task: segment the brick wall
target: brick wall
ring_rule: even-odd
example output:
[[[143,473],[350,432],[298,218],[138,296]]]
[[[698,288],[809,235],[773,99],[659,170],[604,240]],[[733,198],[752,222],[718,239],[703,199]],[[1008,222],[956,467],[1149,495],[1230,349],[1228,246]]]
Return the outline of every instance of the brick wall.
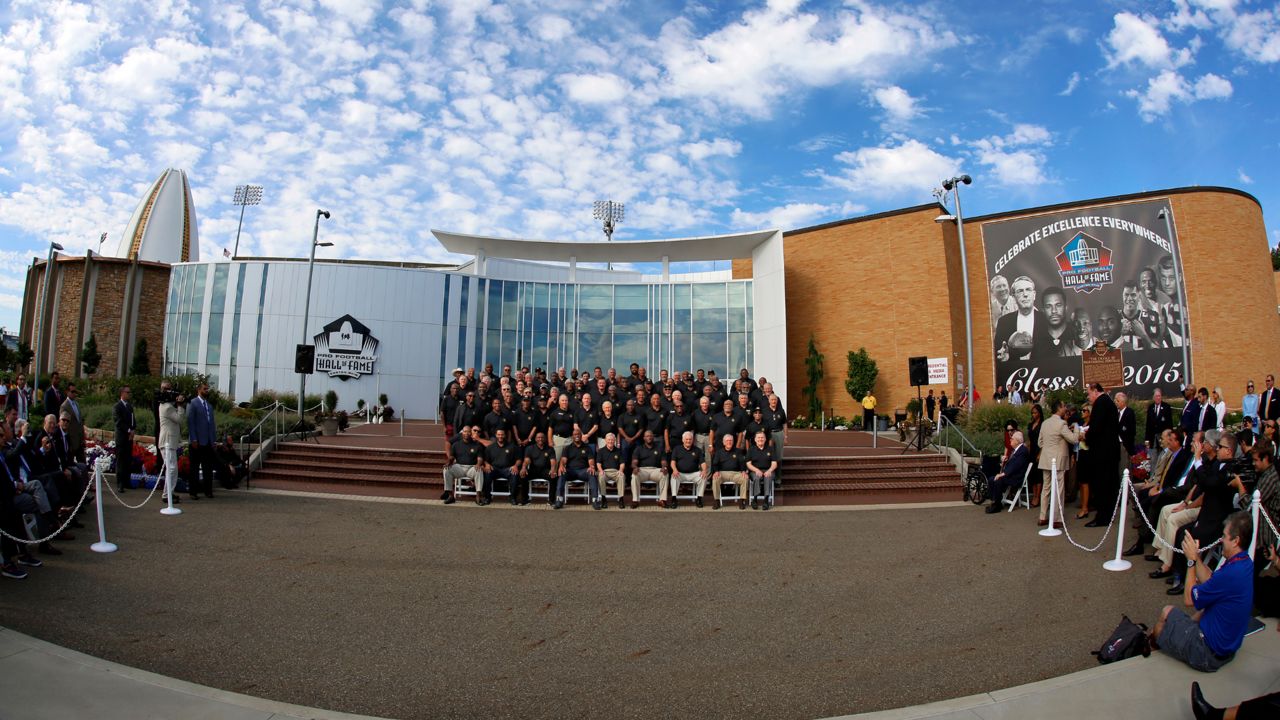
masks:
[[[135,331],[136,337],[146,339],[150,371],[154,374],[161,372],[162,367],[163,341],[165,314],[169,285],[170,268],[166,267],[145,266],[143,270],[142,278],[141,297]],[[131,354],[133,350],[132,344],[127,350]]]
[[[53,354],[50,367],[58,370],[65,376],[75,376],[76,357],[80,348],[76,344],[81,315],[80,309],[82,292],[84,285],[84,261],[57,262],[57,274],[61,287],[58,293],[58,316],[55,329],[56,336],[53,340]]]

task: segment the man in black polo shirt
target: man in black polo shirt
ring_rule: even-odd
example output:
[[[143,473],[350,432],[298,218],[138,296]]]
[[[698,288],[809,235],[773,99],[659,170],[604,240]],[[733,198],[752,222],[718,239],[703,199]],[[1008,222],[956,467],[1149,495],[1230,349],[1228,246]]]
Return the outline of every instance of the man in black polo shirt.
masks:
[[[748,487],[746,472],[747,454],[743,448],[736,447],[731,435],[722,435],[722,442],[713,455],[710,467],[714,502],[713,509],[718,510],[721,506],[722,484],[726,482],[734,482],[739,494],[739,508],[745,510]]]
[[[484,417],[481,423],[481,426],[484,433],[484,439],[491,441],[497,436],[498,431],[508,431],[510,424],[509,418],[504,410],[500,399],[494,398],[490,403],[491,410]]]
[[[692,414],[688,412],[686,407],[682,401],[677,401],[673,406],[672,410],[668,415],[668,432],[670,437],[674,439],[682,437],[685,431],[694,431],[693,420]]]
[[[767,404],[764,409],[763,417],[765,426],[768,431],[770,443],[774,449],[776,460],[782,460],[784,456],[784,448],[788,418],[777,395],[771,392],[771,386],[767,399]]]
[[[634,449],[631,462],[632,508],[637,508],[639,504],[641,482],[654,482],[658,485],[659,505],[666,508],[666,497],[668,490],[667,462],[662,451],[655,443],[653,433],[646,430],[643,434],[643,442]]]
[[[666,507],[673,509],[678,507],[677,495],[681,484],[686,482],[695,484],[695,505],[700,508],[704,506],[703,498],[707,476],[707,465],[705,454],[699,451],[693,444],[693,433],[687,430],[681,437],[681,443],[672,450],[670,461],[671,465],[670,499]]]
[[[554,471],[556,463],[554,451],[546,442],[546,436],[544,432],[538,430],[535,434],[533,443],[525,448],[519,476],[519,483],[521,495],[520,504],[525,505],[530,503],[529,492],[530,481],[537,479],[546,481],[548,489],[548,504],[554,504]]]
[[[762,407],[752,407],[751,417],[744,427],[743,437],[745,445],[750,445],[756,433],[762,431],[768,432],[765,426],[763,415],[764,411]]]
[[[534,435],[542,425],[540,413],[533,406],[531,396],[526,395],[521,398],[520,407],[512,414],[512,428],[517,445],[523,448],[531,443]]]
[[[668,424],[668,413],[661,407],[661,395],[654,394],[649,396],[649,405],[644,410],[641,416],[643,425],[646,431],[652,432],[654,436],[654,443],[664,452],[670,445],[670,439],[667,432]]]
[[[478,423],[483,417],[484,409],[478,403],[476,393],[469,389],[464,395],[463,400],[457,407],[452,421],[456,434],[462,426],[470,427]]]
[[[484,450],[484,463],[485,491],[482,503],[478,493],[477,500],[479,504],[486,505],[491,504],[494,480],[501,479],[508,481],[511,505],[517,504],[516,478],[519,470],[518,466],[522,459],[519,448],[516,443],[510,441],[504,429],[497,429],[492,443]]]
[[[595,446],[598,429],[598,413],[592,404],[591,395],[583,394],[580,401],[580,406],[574,411],[575,425],[581,433],[583,442]]]
[[[599,495],[594,498],[593,505],[596,509],[607,508],[607,490],[610,482],[614,483],[617,489],[619,509],[625,508],[625,491],[626,487],[624,458],[621,450],[617,445],[616,435],[611,432],[604,435],[604,445],[596,451],[596,467],[598,475]]]
[[[569,396],[561,394],[557,399],[557,406],[546,414],[547,432],[558,462],[562,455],[563,448],[570,443],[576,421],[575,415],[569,403]]]
[[[606,435],[615,434],[615,445],[621,451],[621,443],[618,434],[618,416],[615,410],[615,404],[610,400],[605,399],[600,407],[600,412],[597,418],[597,447],[604,447]]]
[[[710,434],[712,429],[714,411],[708,398],[704,396],[698,398],[698,406],[691,412],[692,430],[695,436],[695,446],[702,450],[709,460],[713,448],[710,443]]]
[[[632,458],[635,448],[643,442],[643,421],[637,410],[635,400],[628,398],[625,404],[625,410],[619,417],[617,424],[617,430],[620,436],[620,445],[624,454],[625,467],[630,468]]]
[[[721,445],[723,435],[731,435],[736,442],[745,425],[745,420],[741,420],[732,400],[724,399],[721,404],[722,411],[711,417],[711,448],[718,449]]]
[[[459,436],[455,441],[446,447],[446,461],[443,473],[445,490],[441,497],[445,504],[452,504],[455,500],[454,496],[455,480],[465,478],[471,480],[475,487],[478,502],[485,483],[481,468],[484,446],[473,438],[471,426],[463,425],[458,428]]]
[[[572,430],[571,443],[563,448],[559,462],[559,476],[554,509],[562,509],[566,500],[566,488],[570,481],[582,481],[587,483],[590,497],[598,497],[597,479],[595,473],[593,447],[583,442],[581,432],[576,428]]]
[[[759,501],[763,496],[763,510],[770,510],[774,483],[778,463],[773,448],[769,445],[766,433],[757,431],[748,450],[747,470],[750,474],[751,488],[750,487],[752,509],[759,507]]]

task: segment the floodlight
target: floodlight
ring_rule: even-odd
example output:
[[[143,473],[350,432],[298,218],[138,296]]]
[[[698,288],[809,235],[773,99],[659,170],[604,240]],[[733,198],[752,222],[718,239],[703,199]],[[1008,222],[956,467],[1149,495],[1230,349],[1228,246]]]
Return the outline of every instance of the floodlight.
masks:
[[[956,220],[955,216],[951,214],[942,214],[937,216],[934,221],[939,224],[947,222],[952,222]]]
[[[240,185],[235,188],[233,196],[233,204],[241,207],[240,216],[237,228],[236,238],[232,255],[233,261],[238,255],[238,248],[243,220],[245,207],[251,205],[257,206],[262,201],[262,186],[254,185]]]

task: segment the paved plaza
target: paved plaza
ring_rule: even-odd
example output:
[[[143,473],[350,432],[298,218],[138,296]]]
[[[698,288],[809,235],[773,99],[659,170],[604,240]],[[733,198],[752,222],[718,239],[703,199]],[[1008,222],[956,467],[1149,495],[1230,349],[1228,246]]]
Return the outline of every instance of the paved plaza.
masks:
[[[1107,573],[1100,557],[1039,537],[1026,511],[992,517],[971,506],[829,511],[561,511],[316,498],[236,491],[190,504],[179,518],[109,506],[106,522],[121,552],[104,556],[87,551],[88,534],[26,582],[5,582],[0,611],[7,682],[18,683],[24,654],[76,679],[103,669],[72,653],[27,642],[19,633],[132,668],[269,701],[243,717],[291,714],[270,701],[393,718],[570,717],[830,717],[947,700],[956,717],[1011,717],[996,700],[1037,697],[1038,691],[987,694],[1092,668],[1090,672],[1037,687],[1057,692],[1054,717],[1077,717],[1094,703],[1088,684],[1135,677],[1107,696],[1136,707],[1138,689],[1148,704],[1162,676],[1180,697],[1192,674],[1161,657],[1100,669],[1090,654],[1124,613],[1149,622],[1165,602],[1163,587],[1139,572]],[[1263,692],[1276,684],[1276,634],[1270,625],[1263,639],[1249,638],[1238,661],[1207,681],[1206,687]],[[155,703],[157,717],[171,717],[172,695],[150,701],[158,684],[144,673],[114,672],[113,680],[143,683],[139,691],[101,689],[111,697]],[[179,684],[179,695],[232,697]],[[27,717],[53,717],[31,703]],[[1176,700],[1153,710],[1186,708]]]

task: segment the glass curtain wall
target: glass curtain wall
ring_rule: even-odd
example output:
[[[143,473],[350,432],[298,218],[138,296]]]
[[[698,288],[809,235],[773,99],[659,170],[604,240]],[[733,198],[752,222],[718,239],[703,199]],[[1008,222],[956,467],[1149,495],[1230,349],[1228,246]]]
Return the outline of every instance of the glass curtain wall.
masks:
[[[549,371],[562,366],[590,372],[594,367],[625,369],[632,361],[648,367],[655,378],[658,369],[679,370],[713,369],[723,376],[736,376],[738,368],[752,367],[754,350],[750,280],[717,283],[624,285],[545,283],[488,279],[482,285],[484,328],[477,338],[483,340],[482,359],[499,370],[503,365],[541,367]]]

